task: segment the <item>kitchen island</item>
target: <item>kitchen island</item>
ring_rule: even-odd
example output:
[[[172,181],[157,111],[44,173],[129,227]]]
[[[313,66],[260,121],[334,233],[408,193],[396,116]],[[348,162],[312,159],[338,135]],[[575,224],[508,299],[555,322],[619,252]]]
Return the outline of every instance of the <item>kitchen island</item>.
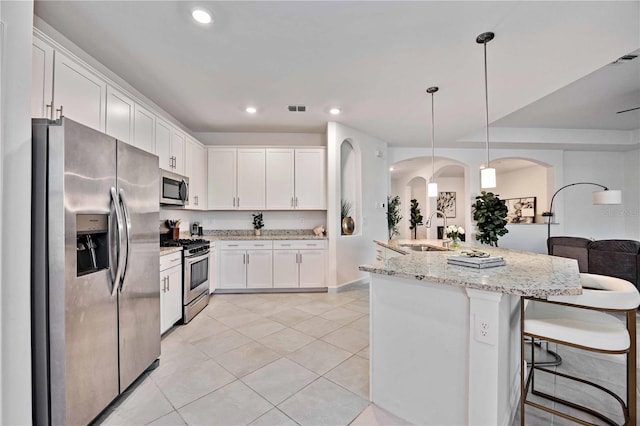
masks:
[[[507,265],[483,270],[447,264],[447,257],[459,253],[441,250],[418,252],[413,248],[404,248],[406,254],[359,267],[371,273],[370,304],[370,395],[372,402],[411,423],[425,425],[510,425],[518,405],[519,393],[519,296],[545,297],[549,295],[569,295],[582,293],[576,260],[502,249],[473,246],[496,256],[503,256]],[[393,249],[394,243],[376,242]]]

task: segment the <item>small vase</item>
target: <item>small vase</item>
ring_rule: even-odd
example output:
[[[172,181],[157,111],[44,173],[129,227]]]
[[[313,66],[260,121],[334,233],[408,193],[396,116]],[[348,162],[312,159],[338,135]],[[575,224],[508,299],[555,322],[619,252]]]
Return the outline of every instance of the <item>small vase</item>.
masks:
[[[259,229],[254,229],[255,233],[255,236],[261,236],[261,230]]]
[[[451,248],[456,248],[460,247],[460,238],[458,237],[452,237],[452,240],[449,246]]]
[[[349,216],[346,217],[342,219],[342,234],[345,235],[352,235],[355,228],[355,223],[353,219]]]

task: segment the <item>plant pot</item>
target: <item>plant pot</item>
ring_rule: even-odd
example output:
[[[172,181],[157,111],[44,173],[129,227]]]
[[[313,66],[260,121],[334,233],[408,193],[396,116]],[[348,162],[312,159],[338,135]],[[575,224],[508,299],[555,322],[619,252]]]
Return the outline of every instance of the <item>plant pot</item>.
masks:
[[[352,235],[354,231],[355,227],[355,223],[353,219],[349,216],[346,217],[342,219],[342,234],[345,235]]]
[[[255,235],[256,236],[261,236],[261,230],[259,229],[254,229]]]

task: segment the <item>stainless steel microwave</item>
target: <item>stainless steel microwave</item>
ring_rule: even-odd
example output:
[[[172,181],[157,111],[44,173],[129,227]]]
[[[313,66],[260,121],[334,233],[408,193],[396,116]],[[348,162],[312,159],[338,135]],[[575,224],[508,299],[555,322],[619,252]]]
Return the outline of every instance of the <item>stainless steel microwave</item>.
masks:
[[[179,175],[165,170],[161,170],[160,189],[160,204],[184,206],[188,203],[189,187],[189,178],[185,176]]]

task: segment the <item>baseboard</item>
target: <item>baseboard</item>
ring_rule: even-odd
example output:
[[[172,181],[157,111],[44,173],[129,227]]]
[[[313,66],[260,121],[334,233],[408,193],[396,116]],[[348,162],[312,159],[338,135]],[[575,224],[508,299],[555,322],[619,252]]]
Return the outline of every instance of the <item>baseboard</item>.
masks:
[[[334,292],[338,292],[346,290],[350,288],[351,287],[364,284],[369,284],[371,278],[367,277],[363,277],[346,283],[340,284],[339,286],[335,287],[329,287],[327,291],[331,293]]]

